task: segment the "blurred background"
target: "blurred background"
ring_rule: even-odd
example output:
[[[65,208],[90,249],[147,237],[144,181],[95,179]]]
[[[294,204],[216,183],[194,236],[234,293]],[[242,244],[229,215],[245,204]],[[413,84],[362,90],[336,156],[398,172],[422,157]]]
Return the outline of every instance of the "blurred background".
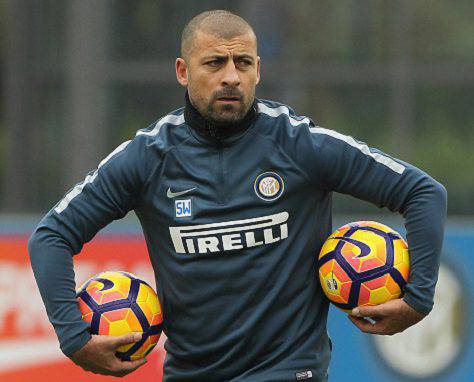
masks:
[[[24,293],[38,303],[34,314],[45,316],[27,264],[26,239],[40,217],[120,143],[133,137],[135,132],[182,105],[184,90],[175,82],[174,61],[179,53],[180,35],[184,24],[197,13],[211,9],[228,9],[246,18],[256,31],[262,63],[262,81],[256,95],[292,105],[298,114],[311,117],[317,125],[343,132],[423,169],[445,185],[449,193],[449,218],[440,283],[437,294],[440,312],[412,335],[373,340],[354,331],[339,312],[331,313],[329,325],[335,344],[331,373],[333,380],[345,380],[344,367],[350,353],[351,380],[356,370],[368,380],[444,380],[471,381],[474,370],[466,361],[473,356],[470,289],[474,284],[469,268],[474,269],[471,251],[474,246],[474,6],[471,0],[440,1],[426,0],[342,0],[338,1],[214,0],[189,1],[153,0],[67,0],[0,0],[0,275],[0,300],[0,375],[23,381],[25,364],[11,362],[7,352],[27,344],[23,328],[18,325],[20,312],[8,305],[18,283],[29,279]],[[402,219],[352,198],[337,196],[334,203],[337,224],[368,217],[386,222],[403,231]],[[108,228],[90,245],[105,246],[126,240],[135,243],[141,232],[133,216]],[[54,375],[38,374],[47,363],[60,362],[55,341],[55,356],[31,358],[36,371],[27,377],[31,381],[54,380]],[[38,341],[52,341],[48,323],[29,329]],[[105,261],[123,265],[120,250],[104,250]],[[140,246],[143,256],[139,266],[147,270],[146,250]],[[354,351],[364,355],[360,364],[353,360]],[[87,376],[78,372],[78,382]]]

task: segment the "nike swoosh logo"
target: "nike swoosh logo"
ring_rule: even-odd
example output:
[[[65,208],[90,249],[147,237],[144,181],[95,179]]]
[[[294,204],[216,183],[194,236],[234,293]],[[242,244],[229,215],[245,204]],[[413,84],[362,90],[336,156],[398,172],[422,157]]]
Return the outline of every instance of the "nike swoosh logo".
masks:
[[[180,196],[196,189],[198,187],[194,187],[183,191],[176,192],[172,192],[170,188],[168,188],[167,193],[167,197],[169,198],[173,198],[179,196]]]

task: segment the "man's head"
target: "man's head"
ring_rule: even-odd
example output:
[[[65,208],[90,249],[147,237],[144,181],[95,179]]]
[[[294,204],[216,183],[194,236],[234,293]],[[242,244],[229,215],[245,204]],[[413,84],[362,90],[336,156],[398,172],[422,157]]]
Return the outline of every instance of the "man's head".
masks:
[[[257,55],[257,42],[255,34],[249,24],[240,17],[228,11],[217,10],[204,12],[194,17],[184,28],[181,41],[181,57],[176,59],[176,74],[179,83],[187,88],[192,104],[204,117],[212,122],[222,125],[228,125],[237,123],[245,116],[252,104],[255,93],[255,88],[260,78],[260,59]]]

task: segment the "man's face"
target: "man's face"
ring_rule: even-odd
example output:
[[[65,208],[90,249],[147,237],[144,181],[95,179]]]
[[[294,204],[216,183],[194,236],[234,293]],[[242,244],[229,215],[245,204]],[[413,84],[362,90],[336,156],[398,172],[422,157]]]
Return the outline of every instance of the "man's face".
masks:
[[[251,33],[235,37],[228,40],[197,31],[192,49],[187,60],[180,58],[176,59],[176,71],[178,80],[182,86],[187,86],[190,99],[195,108],[207,119],[215,123],[226,125],[238,122],[246,115],[253,101],[255,93],[255,88],[259,81],[260,75],[260,59],[257,55],[255,36]]]

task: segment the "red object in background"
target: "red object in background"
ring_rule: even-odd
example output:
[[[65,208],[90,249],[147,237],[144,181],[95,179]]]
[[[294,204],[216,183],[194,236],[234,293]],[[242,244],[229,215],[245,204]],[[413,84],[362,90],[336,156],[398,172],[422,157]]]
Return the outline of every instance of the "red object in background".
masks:
[[[66,382],[93,381],[109,381],[113,378],[100,376],[85,372],[68,359],[60,352],[58,342],[47,316],[37,288],[29,262],[27,250],[27,236],[0,235],[0,301],[4,302],[0,306],[0,380],[11,382],[51,382],[68,380]],[[96,238],[84,247],[80,255],[74,257],[76,280],[78,286],[95,274],[107,270],[123,270],[133,273],[147,281],[150,285],[155,286],[152,268],[149,260],[145,243],[140,235],[129,235],[125,236],[111,235]],[[163,347],[165,337],[163,333],[160,342],[147,358],[148,363],[122,380],[127,382],[138,381],[142,382],[161,381],[165,353]]]

